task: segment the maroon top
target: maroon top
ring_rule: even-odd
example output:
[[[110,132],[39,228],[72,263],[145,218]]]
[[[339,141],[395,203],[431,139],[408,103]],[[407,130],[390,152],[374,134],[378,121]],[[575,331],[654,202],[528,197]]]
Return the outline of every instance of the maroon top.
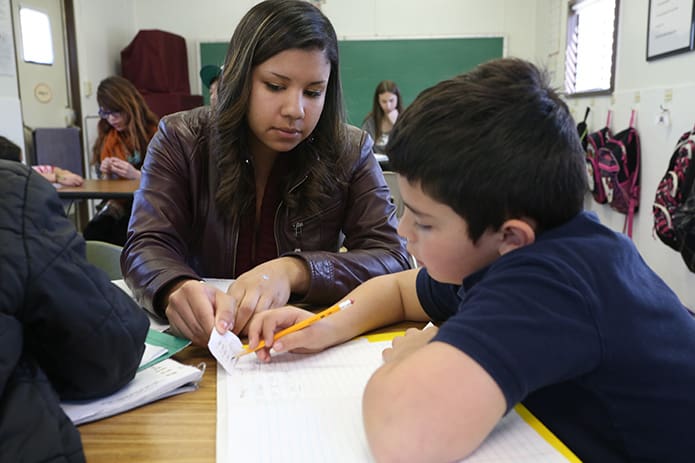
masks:
[[[286,175],[289,170],[290,156],[280,154],[276,160],[271,171],[265,190],[261,207],[260,220],[257,229],[255,225],[255,207],[242,219],[239,230],[235,271],[235,278],[258,265],[278,257],[278,250],[274,232],[275,214],[282,199],[282,193],[286,180]]]

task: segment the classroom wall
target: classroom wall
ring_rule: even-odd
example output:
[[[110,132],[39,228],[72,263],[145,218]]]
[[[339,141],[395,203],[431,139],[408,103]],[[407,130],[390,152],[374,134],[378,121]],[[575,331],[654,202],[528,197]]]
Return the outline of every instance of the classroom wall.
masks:
[[[647,262],[678,294],[687,306],[695,309],[695,275],[687,270],[679,254],[660,242],[653,233],[653,221],[651,207],[658,183],[665,172],[676,141],[681,134],[695,125],[695,114],[692,103],[695,99],[695,51],[646,62],[646,40],[649,0],[622,0],[619,16],[617,56],[614,94],[610,96],[567,99],[568,103],[576,119],[582,118],[587,105],[592,108],[588,123],[590,131],[604,127],[608,109],[613,111],[612,130],[616,132],[628,127],[631,109],[637,110],[636,126],[641,136],[642,162],[640,209],[635,219],[634,241]],[[554,44],[558,43],[564,51],[567,11],[554,5],[562,3],[556,0],[538,0],[537,62],[546,62],[555,73],[555,85],[562,86],[563,55],[554,55]],[[587,197],[586,208],[597,212],[602,222],[621,232],[625,216],[611,210],[608,206],[599,204]],[[656,119],[660,112],[660,104],[670,110],[671,126],[657,125]],[[666,101],[667,91],[673,92],[671,101]]]
[[[325,0],[321,8],[332,22],[339,38],[412,37],[488,35],[506,36],[508,54],[531,59],[535,56],[535,34],[528,31],[535,31],[536,11],[536,0],[433,0],[426,2],[419,0]],[[257,1],[200,0],[196,3],[185,0],[137,0],[136,5],[136,24],[138,29],[159,28],[179,34],[186,38],[188,48],[190,80],[193,94],[202,92],[198,71],[200,67],[198,52],[200,42],[229,41],[237,22]]]
[[[135,18],[136,12],[135,5],[137,0],[120,0],[116,2],[108,0],[74,0],[74,10],[76,26],[78,62],[81,94],[81,102],[83,121],[83,138],[85,165],[89,167],[91,160],[91,147],[95,139],[98,105],[96,98],[96,93],[99,82],[110,75],[120,74],[120,53],[134,37],[137,31]],[[90,168],[88,176],[92,177],[93,172]]]
[[[14,42],[12,31],[10,0],[0,0],[0,135],[4,136],[23,148],[24,142],[20,101],[14,56]]]
[[[17,85],[16,75],[0,75],[0,135],[4,136],[22,148],[22,152],[24,152],[24,140],[21,109]]]

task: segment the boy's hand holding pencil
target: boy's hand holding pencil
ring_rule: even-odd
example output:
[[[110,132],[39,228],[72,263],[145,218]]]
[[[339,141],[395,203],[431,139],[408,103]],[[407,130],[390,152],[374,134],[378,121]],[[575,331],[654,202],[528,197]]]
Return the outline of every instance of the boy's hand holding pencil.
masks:
[[[302,330],[331,315],[347,308],[354,302],[350,299],[346,299],[316,314],[299,308],[289,307],[271,310],[263,313],[261,317],[254,317],[249,326],[248,333],[249,343],[245,350],[235,356],[239,358],[249,353],[257,353],[258,358],[263,361],[270,361],[269,348],[279,352],[286,350],[281,339],[288,335]],[[320,348],[313,349],[308,346],[303,346],[302,351],[311,352]],[[278,327],[286,326],[277,332]]]

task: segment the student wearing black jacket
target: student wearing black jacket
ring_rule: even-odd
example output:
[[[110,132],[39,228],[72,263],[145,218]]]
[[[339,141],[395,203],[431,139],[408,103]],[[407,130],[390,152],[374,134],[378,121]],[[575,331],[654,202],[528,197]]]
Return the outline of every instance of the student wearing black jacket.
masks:
[[[109,281],[106,275],[86,262],[84,241],[65,215],[54,187],[33,170],[17,162],[0,160],[0,317],[0,461],[45,462],[85,462],[79,433],[60,407],[59,401],[91,399],[113,393],[129,382],[134,376],[143,352],[148,323],[146,315],[129,297]]]

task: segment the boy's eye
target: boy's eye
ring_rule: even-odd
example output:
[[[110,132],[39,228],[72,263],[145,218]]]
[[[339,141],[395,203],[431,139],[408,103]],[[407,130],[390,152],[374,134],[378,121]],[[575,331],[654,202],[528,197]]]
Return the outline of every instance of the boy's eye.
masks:
[[[416,228],[423,230],[430,230],[432,227],[429,225],[427,225],[423,224],[416,222],[414,224]]]

